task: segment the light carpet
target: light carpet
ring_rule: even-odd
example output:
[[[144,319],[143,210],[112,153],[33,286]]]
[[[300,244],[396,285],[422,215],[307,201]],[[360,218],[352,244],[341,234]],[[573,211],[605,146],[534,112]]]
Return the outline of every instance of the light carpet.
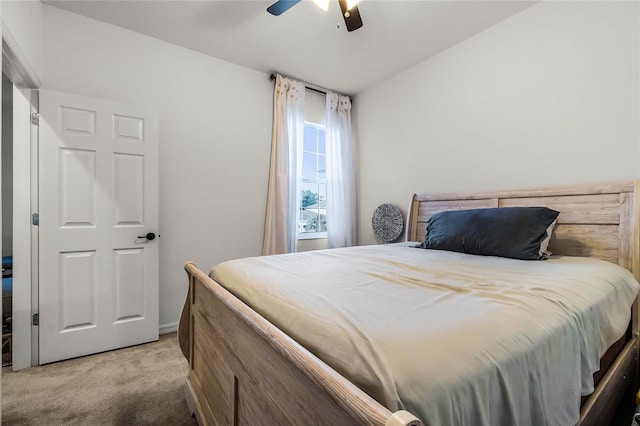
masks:
[[[13,373],[9,367],[2,370],[2,425],[197,425],[195,419],[190,416],[184,398],[183,387],[188,368],[187,362],[179,350],[176,333],[161,336],[159,341],[151,343],[31,368]]]

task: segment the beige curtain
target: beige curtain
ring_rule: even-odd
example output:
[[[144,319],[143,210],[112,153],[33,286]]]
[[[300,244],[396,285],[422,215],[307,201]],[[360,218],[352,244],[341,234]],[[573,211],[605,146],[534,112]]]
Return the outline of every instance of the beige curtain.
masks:
[[[327,166],[327,228],[328,244],[329,248],[344,247],[356,245],[356,185],[355,164],[351,118],[351,102],[350,97],[329,92],[326,98],[326,132]]]
[[[297,230],[298,224],[300,191],[298,190],[302,164],[301,158],[302,154],[301,150],[304,128],[304,101],[305,89],[302,83],[277,75],[275,84],[274,97],[272,141],[271,159],[264,236],[262,254],[267,255],[288,253],[295,252],[297,247]]]

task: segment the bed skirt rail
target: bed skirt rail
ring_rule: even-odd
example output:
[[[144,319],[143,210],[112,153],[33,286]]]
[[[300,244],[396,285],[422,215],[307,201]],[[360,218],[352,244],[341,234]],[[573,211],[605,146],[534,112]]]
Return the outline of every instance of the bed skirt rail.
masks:
[[[274,424],[422,426],[422,422],[406,410],[393,413],[358,388],[247,306],[204,273],[191,261],[184,266],[189,278],[189,291],[179,324],[179,340],[182,351],[189,362],[189,376],[184,390],[190,407],[201,425],[270,425]]]
[[[630,386],[637,386],[638,342],[638,338],[635,334],[630,339],[600,381],[594,391],[584,403],[581,408],[579,426],[585,426],[611,424],[612,419],[615,415],[620,403],[626,395],[625,390],[631,389],[633,394],[636,390]]]

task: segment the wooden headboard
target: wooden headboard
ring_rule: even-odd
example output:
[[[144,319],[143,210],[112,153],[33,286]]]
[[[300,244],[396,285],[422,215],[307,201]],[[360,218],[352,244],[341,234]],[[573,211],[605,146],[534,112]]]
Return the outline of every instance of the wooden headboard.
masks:
[[[427,220],[435,213],[446,210],[498,207],[529,206],[545,206],[560,212],[557,225],[550,241],[549,250],[555,254],[598,258],[616,263],[632,272],[636,278],[640,280],[640,180],[635,181],[601,184],[489,192],[429,194],[413,195],[408,216],[406,237],[410,241],[420,241],[425,237]]]

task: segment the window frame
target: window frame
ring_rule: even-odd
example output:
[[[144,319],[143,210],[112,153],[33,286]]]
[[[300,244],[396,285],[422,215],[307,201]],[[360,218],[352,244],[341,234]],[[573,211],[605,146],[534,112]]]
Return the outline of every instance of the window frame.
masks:
[[[319,232],[300,232],[298,227],[297,232],[297,240],[326,239],[327,237],[327,231]],[[327,163],[326,152],[326,125],[304,120],[304,125],[305,129],[308,126],[325,132],[325,149],[324,153],[325,157],[325,168]],[[315,178],[304,178],[301,173],[299,180],[301,184],[304,183],[325,184],[325,189],[328,182],[325,171],[325,179]],[[300,148],[304,155],[304,138],[302,139]],[[300,212],[302,211],[301,204],[301,199],[298,207]],[[303,161],[300,170],[303,170],[304,160]],[[317,146],[316,148],[315,154],[318,155]],[[303,154],[301,158],[305,158]]]

